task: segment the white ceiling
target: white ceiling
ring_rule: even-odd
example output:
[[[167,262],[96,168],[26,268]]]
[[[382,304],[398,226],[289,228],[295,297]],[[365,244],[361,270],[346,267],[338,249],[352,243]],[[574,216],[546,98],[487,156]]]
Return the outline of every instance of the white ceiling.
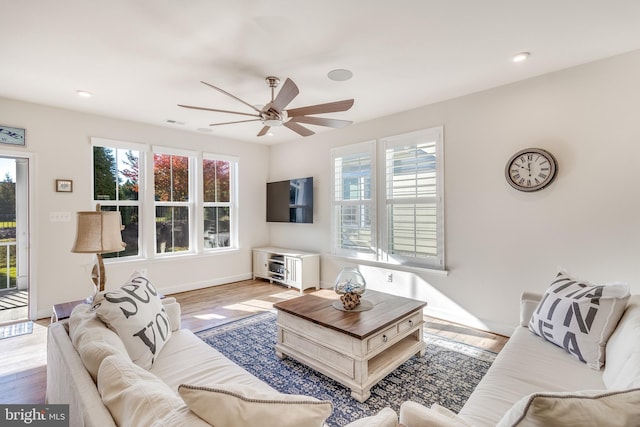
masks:
[[[270,91],[263,80],[267,74],[294,80],[301,92],[287,107],[292,108],[352,98],[356,99],[352,110],[323,116],[361,122],[640,48],[640,0],[321,0],[133,0],[0,0],[2,19],[0,38],[0,97],[4,97],[263,144],[268,144],[301,138],[285,127],[274,128],[274,137],[255,137],[263,125],[259,122],[210,127],[210,123],[238,120],[243,116],[181,109],[177,103],[248,112],[248,107],[200,83],[201,79],[224,89],[254,105],[264,104],[270,100]],[[348,68],[355,76],[346,82],[329,81],[326,73],[335,68]],[[511,63],[512,54],[530,50],[531,58],[523,63]],[[76,89],[94,93],[88,100],[76,96]],[[309,126],[315,132],[327,132],[329,128]],[[185,124],[169,124],[168,119]]]

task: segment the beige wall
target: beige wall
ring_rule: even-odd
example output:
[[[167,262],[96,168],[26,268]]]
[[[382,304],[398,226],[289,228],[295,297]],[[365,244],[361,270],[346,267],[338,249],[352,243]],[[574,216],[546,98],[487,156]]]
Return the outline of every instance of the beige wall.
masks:
[[[107,288],[120,286],[136,269],[146,269],[149,277],[160,290],[167,293],[251,278],[251,247],[268,243],[268,233],[262,215],[257,222],[255,212],[264,212],[264,196],[262,191],[256,192],[256,188],[262,189],[268,177],[268,148],[256,144],[219,140],[211,136],[118,120],[0,98],[0,122],[6,125],[25,128],[27,132],[26,148],[0,146],[0,154],[23,154],[31,157],[32,195],[31,248],[32,272],[30,281],[32,293],[32,317],[47,317],[53,304],[84,298],[91,293],[88,269],[92,259],[91,255],[70,253],[75,233],[75,211],[92,210],[91,181],[92,156],[90,138],[95,137],[230,155],[239,157],[239,203],[240,211],[239,228],[240,250],[218,255],[187,256],[165,261],[106,262]],[[73,193],[55,193],[54,181],[61,178],[73,180]],[[50,222],[50,212],[71,212],[71,222]]]
[[[321,252],[321,282],[330,287],[341,266],[350,264],[347,260],[330,256],[330,152],[332,147],[439,125],[444,125],[446,248],[448,275],[427,270],[395,271],[392,284],[386,282],[386,273],[394,269],[360,265],[372,288],[428,300],[430,314],[508,334],[518,322],[518,295],[525,290],[542,292],[561,265],[578,276],[594,281],[628,281],[635,293],[640,292],[640,134],[640,83],[640,51],[459,98],[373,121],[354,125],[339,132],[329,132],[271,148],[270,180],[312,175],[316,184],[314,225],[269,224],[271,244]],[[555,182],[545,190],[529,194],[513,190],[504,179],[505,164],[513,153],[528,146],[549,149],[558,159],[559,173]]]

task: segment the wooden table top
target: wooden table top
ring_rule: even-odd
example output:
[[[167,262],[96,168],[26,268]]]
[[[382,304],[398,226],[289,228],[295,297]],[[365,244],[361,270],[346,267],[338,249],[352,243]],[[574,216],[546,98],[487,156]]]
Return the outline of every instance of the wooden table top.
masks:
[[[324,289],[285,301],[274,304],[275,308],[282,311],[334,330],[348,334],[359,339],[364,339],[382,330],[407,315],[426,306],[426,302],[370,290],[366,291],[362,296],[363,300],[369,301],[374,305],[371,310],[357,312],[353,311],[344,311],[334,308],[331,304],[340,297],[332,290]]]

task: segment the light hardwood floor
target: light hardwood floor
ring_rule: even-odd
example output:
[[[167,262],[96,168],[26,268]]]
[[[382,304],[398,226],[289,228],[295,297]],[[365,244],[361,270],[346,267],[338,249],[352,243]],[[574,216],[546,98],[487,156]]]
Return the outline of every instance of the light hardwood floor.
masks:
[[[271,310],[274,303],[299,296],[299,291],[263,281],[248,280],[204,289],[170,295],[180,302],[182,309],[182,326],[195,332],[232,321],[260,312]],[[33,334],[14,337],[0,340],[0,403],[6,404],[17,403],[44,403],[46,379],[46,336],[49,319],[41,319],[34,324]],[[454,324],[437,319],[425,317],[428,332],[497,352],[501,350],[508,338]]]

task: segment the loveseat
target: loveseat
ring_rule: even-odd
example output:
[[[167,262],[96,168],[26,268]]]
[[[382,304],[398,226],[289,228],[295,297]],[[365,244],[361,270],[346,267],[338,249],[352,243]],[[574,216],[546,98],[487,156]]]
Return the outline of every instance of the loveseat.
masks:
[[[181,328],[181,309],[175,299],[168,297],[161,300],[147,278],[135,274],[121,289],[97,294],[92,305],[82,304],[75,307],[68,321],[52,323],[48,330],[46,403],[51,404],[69,404],[69,425],[73,427],[147,426],[166,427],[184,426],[195,427],[214,425],[218,427],[245,426],[299,426],[320,427],[331,413],[333,404],[312,397],[282,394],[243,369],[195,336],[191,331]],[[355,421],[350,427],[370,426],[396,426],[397,414],[388,407],[378,414]]]
[[[574,278],[567,272],[561,271],[545,294],[522,293],[520,307],[520,323],[458,415],[436,404],[428,408],[415,402],[404,402],[400,409],[400,423],[408,427],[442,426],[501,426],[545,426],[640,426],[640,295],[628,296],[628,288],[623,287],[607,295],[608,288],[602,288]],[[592,342],[576,344],[573,331],[564,330],[569,324],[593,336]],[[554,334],[561,339],[562,347],[549,342]],[[556,291],[563,294],[563,301],[556,300]]]

